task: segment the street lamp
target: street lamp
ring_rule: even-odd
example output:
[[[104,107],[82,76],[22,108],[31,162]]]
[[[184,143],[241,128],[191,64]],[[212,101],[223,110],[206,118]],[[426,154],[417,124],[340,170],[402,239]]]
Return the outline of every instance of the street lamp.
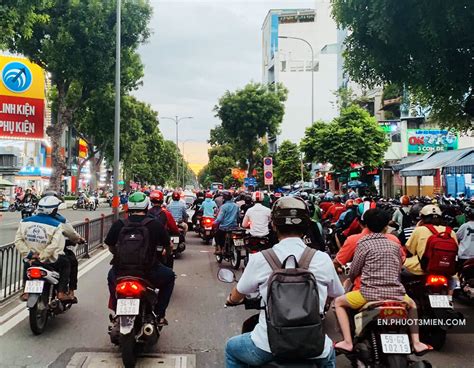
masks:
[[[159,119],[166,119],[174,121],[176,125],[176,146],[177,150],[176,167],[176,180],[177,186],[179,183],[179,147],[178,143],[179,133],[178,125],[179,127],[179,122],[186,119],[193,119],[193,117],[183,117],[179,118],[178,116],[173,117],[162,117]]]
[[[315,123],[314,122],[314,68],[315,70],[314,62],[315,58],[314,57],[314,53],[313,48],[309,42],[303,38],[286,36],[278,36],[278,38],[285,39],[292,39],[301,41],[307,44],[309,47],[311,51],[312,58],[311,63],[311,79],[312,77],[311,84],[311,99],[312,97],[311,106],[312,111],[311,116],[311,124]]]
[[[113,194],[114,198],[113,205],[114,219],[118,221],[119,213],[119,208],[118,185],[119,177],[120,155],[120,102],[121,94],[120,96],[121,80],[120,81],[121,73],[121,0],[117,0],[116,17],[116,59],[115,82],[115,106],[114,129],[114,171]]]

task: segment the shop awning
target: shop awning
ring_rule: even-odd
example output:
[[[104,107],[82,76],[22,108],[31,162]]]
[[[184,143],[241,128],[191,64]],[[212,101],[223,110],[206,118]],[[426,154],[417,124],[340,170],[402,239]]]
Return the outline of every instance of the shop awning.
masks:
[[[463,158],[467,155],[474,151],[474,147],[465,149],[436,152],[424,160],[420,162],[414,164],[401,170],[400,174],[405,177],[422,176],[432,176],[436,175],[436,171],[452,164]]]
[[[399,171],[401,170],[424,160],[434,153],[426,153],[428,154],[418,155],[414,155],[405,157],[401,159],[399,163],[392,165],[392,170],[395,171]]]
[[[11,187],[15,186],[15,184],[5,179],[0,178],[0,188]]]
[[[446,174],[474,174],[474,150],[470,153],[465,156],[459,160],[444,167],[443,169],[443,173]]]

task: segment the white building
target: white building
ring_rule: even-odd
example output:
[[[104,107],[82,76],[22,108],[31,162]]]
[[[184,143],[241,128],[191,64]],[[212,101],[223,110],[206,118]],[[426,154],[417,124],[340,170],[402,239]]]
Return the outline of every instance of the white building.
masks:
[[[344,84],[342,68],[342,43],[345,37],[345,32],[337,29],[336,24],[331,16],[330,0],[316,1],[316,9],[274,9],[269,11],[262,26],[263,39],[262,50],[263,57],[262,71],[264,83],[282,82],[289,91],[283,122],[281,128],[281,134],[276,141],[280,142],[285,139],[298,143],[304,135],[306,129],[313,121],[320,120],[329,121],[338,115],[335,92],[340,86]],[[314,94],[314,120],[312,116],[312,98]],[[314,72],[314,93],[312,91],[312,72]],[[296,37],[306,41],[295,39],[281,37]],[[310,43],[314,54],[314,61],[312,58]]]

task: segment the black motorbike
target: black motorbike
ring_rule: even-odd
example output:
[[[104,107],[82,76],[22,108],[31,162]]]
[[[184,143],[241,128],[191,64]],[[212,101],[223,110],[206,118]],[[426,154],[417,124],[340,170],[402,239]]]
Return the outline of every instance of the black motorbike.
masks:
[[[126,276],[117,279],[116,294],[117,300],[116,315],[113,319],[114,325],[109,330],[110,339],[113,344],[118,345],[121,351],[123,364],[125,368],[131,368],[135,367],[138,355],[143,348],[149,348],[156,344],[158,341],[162,327],[158,325],[158,319],[154,312],[158,299],[158,289],[155,289],[147,280],[137,277]]]
[[[22,204],[21,207],[21,217],[22,219],[27,218],[32,216],[36,210],[36,206],[34,202],[27,202],[29,203]]]
[[[459,279],[459,288],[454,290],[454,297],[463,301],[474,303],[474,257],[464,262],[460,268],[458,275]]]
[[[244,260],[244,266],[247,266],[249,260],[249,256],[250,254],[254,254],[262,251],[263,250],[271,248],[271,245],[270,240],[268,236],[262,237],[256,237],[252,236],[249,234],[247,234],[244,239],[245,245],[245,252],[246,252]]]
[[[95,210],[95,201],[85,199],[80,197],[76,201],[72,206],[72,210],[83,209],[92,211]]]
[[[181,224],[182,223],[177,223],[180,232],[179,235],[175,235],[171,236],[172,250],[173,257],[176,258],[186,249],[186,241],[185,236],[184,229]]]
[[[244,239],[245,235],[245,229],[237,228],[226,232],[225,242],[222,254],[216,254],[216,261],[221,264],[223,260],[230,262],[232,266],[235,270],[239,269],[241,261],[244,255],[244,250],[245,243]]]
[[[433,320],[442,321],[463,319],[463,315],[455,310],[451,299],[448,294],[448,277],[441,275],[435,275],[431,274],[418,276],[412,275],[409,276],[402,274],[402,282],[405,287],[407,294],[416,302],[418,313],[418,318],[422,320]],[[446,322],[432,326],[427,324],[420,325],[420,340],[428,344],[432,345],[435,350],[439,350],[445,345],[447,330],[449,329]]]

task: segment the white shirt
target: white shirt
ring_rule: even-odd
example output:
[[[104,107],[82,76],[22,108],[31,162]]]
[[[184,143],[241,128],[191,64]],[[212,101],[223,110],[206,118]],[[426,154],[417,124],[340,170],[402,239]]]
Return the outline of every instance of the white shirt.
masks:
[[[243,220],[242,227],[246,228],[250,226],[250,235],[257,237],[263,237],[269,235],[269,224],[271,220],[271,210],[260,203],[256,203],[254,206],[248,209]]]
[[[456,234],[459,242],[458,258],[462,259],[469,259],[474,258],[474,221],[469,221],[460,226]]]
[[[325,252],[318,251],[314,256],[310,264],[309,270],[313,273],[317,281],[321,314],[323,313],[328,295],[334,298],[344,294],[344,290],[330,258]],[[241,278],[238,283],[237,290],[242,294],[249,294],[259,291],[262,297],[262,303],[266,303],[267,297],[268,280],[273,270],[260,252],[255,254],[250,254],[248,263]],[[273,249],[282,263],[289,255],[293,255],[299,260],[306,246],[300,238],[293,237],[284,239],[274,246]],[[260,311],[259,322],[251,334],[252,340],[257,347],[267,352],[271,352],[268,340],[266,319],[264,310]],[[314,358],[325,358],[330,354],[333,343],[330,338],[326,335],[324,350],[321,355]]]

